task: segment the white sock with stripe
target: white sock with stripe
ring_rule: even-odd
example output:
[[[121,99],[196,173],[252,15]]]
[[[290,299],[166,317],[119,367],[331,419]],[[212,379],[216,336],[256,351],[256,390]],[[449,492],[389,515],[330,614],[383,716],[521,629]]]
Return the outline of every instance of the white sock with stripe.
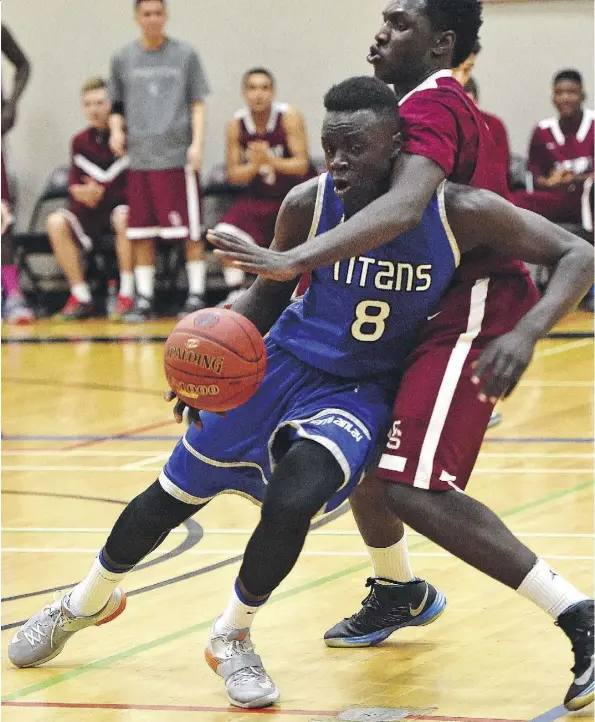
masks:
[[[207,269],[206,261],[202,260],[198,261],[190,261],[186,263],[186,269],[188,281],[189,293],[191,295],[198,295],[203,296],[206,291]]]
[[[134,276],[137,293],[144,297],[152,299],[154,294],[154,290],[155,266],[137,266],[134,270]]]
[[[91,568],[83,580],[71,591],[68,603],[69,610],[76,616],[91,616],[98,613],[108,602],[112,593],[125,577],[128,572],[117,572],[106,569],[101,562],[101,553],[94,561]]]
[[[519,594],[532,601],[540,608],[555,619],[569,607],[588,598],[565,579],[554,571],[545,560],[539,559],[517,590]]]
[[[406,533],[403,538],[395,544],[389,547],[379,548],[366,546],[373,565],[375,577],[402,583],[409,582],[416,578],[412,570],[410,565]]]
[[[245,599],[240,591],[237,579],[236,579],[228,604],[224,612],[217,620],[214,628],[215,634],[220,635],[226,634],[236,629],[247,629],[251,628],[256,613],[266,602],[268,598],[259,602],[250,602]]]

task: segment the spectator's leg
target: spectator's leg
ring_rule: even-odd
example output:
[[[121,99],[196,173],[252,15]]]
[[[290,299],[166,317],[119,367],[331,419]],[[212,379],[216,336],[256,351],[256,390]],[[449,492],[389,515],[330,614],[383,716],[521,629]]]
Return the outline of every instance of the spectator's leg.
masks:
[[[71,295],[62,311],[57,316],[57,320],[79,320],[89,317],[93,310],[91,291],[84,277],[84,271],[80,246],[75,237],[71,223],[65,212],[54,212],[47,218],[47,230],[54,255],[68,282]],[[76,218],[71,222],[80,224]],[[81,227],[80,232],[84,233]]]
[[[139,239],[134,241],[133,252],[134,250],[134,275],[137,293],[145,298],[152,300],[154,296],[155,260],[156,260],[156,242],[154,238],[149,239]]]
[[[133,250],[132,242],[127,238],[127,209],[123,206],[115,208],[112,214],[111,220],[115,235],[115,247],[117,258],[120,277],[120,284],[118,300],[118,315],[125,313],[131,309],[133,304],[134,290],[134,273]]]

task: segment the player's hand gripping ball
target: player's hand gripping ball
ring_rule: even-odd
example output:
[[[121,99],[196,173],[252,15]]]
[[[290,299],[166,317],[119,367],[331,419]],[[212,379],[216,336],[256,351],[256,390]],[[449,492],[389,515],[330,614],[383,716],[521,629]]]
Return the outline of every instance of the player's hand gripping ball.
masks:
[[[223,412],[236,408],[252,397],[262,382],[266,369],[266,350],[263,339],[255,326],[243,316],[233,311],[219,308],[199,310],[186,316],[174,328],[165,342],[164,369],[169,386],[179,399],[195,409],[214,412]]]

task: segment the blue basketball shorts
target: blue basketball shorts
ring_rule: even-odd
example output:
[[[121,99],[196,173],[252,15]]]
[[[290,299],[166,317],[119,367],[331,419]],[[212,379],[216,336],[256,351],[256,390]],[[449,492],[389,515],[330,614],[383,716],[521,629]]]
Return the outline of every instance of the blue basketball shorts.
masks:
[[[209,413],[202,413],[203,430],[191,425],[173,451],[160,476],[160,482],[165,491],[175,498],[193,505],[205,503],[222,493],[237,493],[261,505],[271,473],[293,441],[309,439],[323,446],[334,456],[344,474],[344,483],[320,512],[325,513],[334,510],[350,496],[367,468],[373,462],[378,441],[383,440],[388,428],[395,385],[373,381],[358,382],[331,375],[308,365],[267,339],[268,364],[265,377],[258,391],[248,402],[228,413],[225,418]]]

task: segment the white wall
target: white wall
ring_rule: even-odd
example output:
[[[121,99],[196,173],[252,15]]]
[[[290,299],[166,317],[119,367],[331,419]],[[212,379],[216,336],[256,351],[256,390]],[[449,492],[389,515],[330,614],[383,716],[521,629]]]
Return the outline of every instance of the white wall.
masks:
[[[378,27],[384,0],[170,0],[169,33],[192,43],[201,53],[213,90],[209,100],[209,122],[205,164],[207,168],[222,159],[224,124],[239,104],[239,77],[250,65],[265,64],[277,75],[280,98],[298,106],[305,114],[309,128],[311,149],[318,154],[318,134],[322,118],[322,96],[331,84],[354,74],[370,73],[364,57]],[[69,138],[83,124],[78,105],[79,85],[90,75],[107,74],[111,52],[137,35],[132,20],[132,0],[2,0],[3,19],[32,60],[33,74],[21,104],[17,127],[8,137],[12,171],[19,185],[21,226],[25,220],[49,169],[66,162]],[[510,126],[513,149],[523,152],[533,123],[551,112],[549,101],[551,75],[560,67],[576,66],[584,73],[592,99],[593,77],[593,0],[530,0],[521,3],[486,5],[482,42],[485,47],[477,68],[484,107],[502,116]]]

